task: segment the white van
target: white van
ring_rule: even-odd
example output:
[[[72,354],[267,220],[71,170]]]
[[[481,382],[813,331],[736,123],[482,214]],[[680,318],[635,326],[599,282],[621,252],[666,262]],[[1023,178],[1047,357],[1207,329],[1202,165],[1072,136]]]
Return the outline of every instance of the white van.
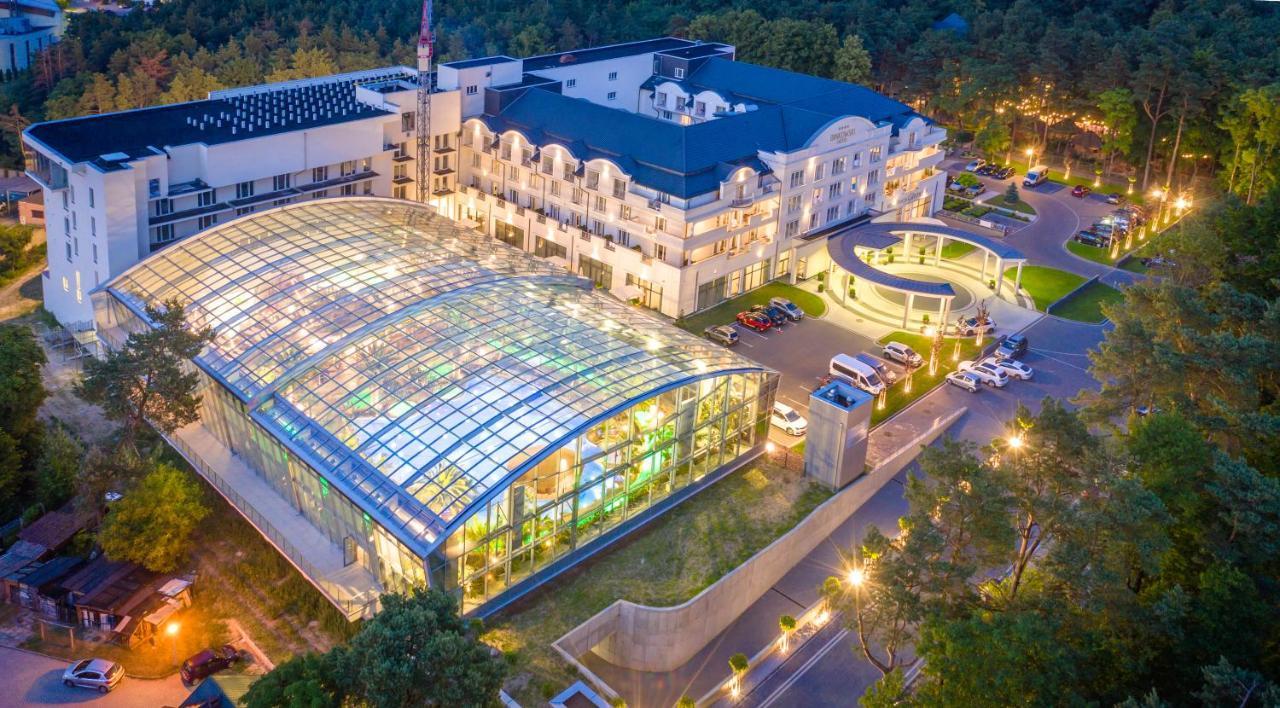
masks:
[[[1037,165],[1027,172],[1023,181],[1023,186],[1030,187],[1036,186],[1045,182],[1048,178],[1048,167],[1043,165]]]
[[[829,366],[829,372],[832,376],[842,379],[863,390],[873,395],[878,395],[885,390],[885,384],[874,369],[852,356],[845,354],[839,354],[831,359]]]

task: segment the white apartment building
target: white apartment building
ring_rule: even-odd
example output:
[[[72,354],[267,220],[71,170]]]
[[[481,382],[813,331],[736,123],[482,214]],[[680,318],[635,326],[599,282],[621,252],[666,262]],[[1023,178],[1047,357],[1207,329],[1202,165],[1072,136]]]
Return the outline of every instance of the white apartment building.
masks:
[[[29,67],[36,54],[59,39],[65,29],[65,16],[61,6],[53,0],[11,0],[0,4],[0,76],[7,80],[17,73]]]
[[[941,204],[945,175],[937,170],[944,131],[906,106],[862,87],[738,62],[730,45],[662,38],[522,59],[498,56],[442,64],[436,73],[432,107],[432,204],[443,213],[590,278],[614,295],[678,318],[778,278],[803,279],[826,269],[825,239],[869,215],[894,211],[900,219],[932,214]],[[50,265],[44,279],[46,307],[73,330],[93,320],[87,293],[158,248],[210,226],[261,209],[305,199],[354,194],[416,198],[413,70],[394,68],[218,92],[205,101],[32,125],[24,134],[29,173],[45,187]]]

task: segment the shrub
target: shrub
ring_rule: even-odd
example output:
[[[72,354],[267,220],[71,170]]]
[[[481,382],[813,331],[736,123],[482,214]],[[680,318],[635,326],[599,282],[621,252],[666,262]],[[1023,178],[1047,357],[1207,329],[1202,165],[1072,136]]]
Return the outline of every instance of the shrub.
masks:
[[[749,667],[749,658],[743,653],[739,652],[732,655],[729,660],[729,665],[732,671],[736,675],[740,675],[746,672]]]

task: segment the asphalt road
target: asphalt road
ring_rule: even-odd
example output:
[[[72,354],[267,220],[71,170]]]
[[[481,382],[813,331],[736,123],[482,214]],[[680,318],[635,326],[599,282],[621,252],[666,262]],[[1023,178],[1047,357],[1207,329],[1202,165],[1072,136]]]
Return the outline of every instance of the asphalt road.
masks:
[[[126,678],[112,691],[105,695],[85,688],[68,688],[61,683],[61,676],[68,663],[6,647],[0,647],[0,665],[3,669],[3,690],[0,690],[0,708],[20,707],[83,705],[105,708],[154,708],[179,705],[189,693],[182,685],[176,674],[165,680],[145,680]]]
[[[968,413],[950,428],[949,436],[982,445],[1006,433],[1005,423],[1013,417],[1020,402],[1037,413],[1045,396],[1067,401],[1082,389],[1097,387],[1088,370],[1087,352],[1102,340],[1105,327],[1075,323],[1046,316],[1026,331],[1032,347],[1023,360],[1035,370],[1032,381],[1013,381],[1004,389],[982,388],[976,395],[948,385],[930,394],[968,407]],[[750,705],[777,708],[856,705],[858,697],[880,676],[877,671],[860,657],[854,637],[846,633],[833,633],[825,640],[798,653],[787,665],[751,696]],[[888,484],[853,515],[853,542],[863,534],[868,523],[888,532],[895,529],[897,520],[906,510],[901,484]],[[920,470],[912,464],[897,481]]]
[[[1037,217],[1033,222],[1012,231],[1004,240],[1022,251],[1032,264],[1050,266],[1088,277],[1099,276],[1103,282],[1113,286],[1124,286],[1141,277],[1124,270],[1106,266],[1078,257],[1066,250],[1065,244],[1077,231],[1090,225],[1116,208],[1107,204],[1102,194],[1091,194],[1081,199],[1071,196],[1071,189],[1065,185],[1049,182],[1030,188],[1021,186],[1026,163],[1020,165],[1018,174],[1007,180],[999,180],[977,175],[991,193],[1002,194],[1011,180],[1018,185],[1020,198],[1036,209]],[[960,174],[967,161],[953,160],[944,163],[943,167],[952,175]]]

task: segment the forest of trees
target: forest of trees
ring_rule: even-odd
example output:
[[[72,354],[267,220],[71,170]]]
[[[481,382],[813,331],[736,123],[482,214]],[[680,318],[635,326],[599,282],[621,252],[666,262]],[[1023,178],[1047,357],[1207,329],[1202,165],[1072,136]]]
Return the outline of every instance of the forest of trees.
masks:
[[[992,2],[744,0],[730,4],[708,0],[539,0],[527,1],[436,2],[438,45],[442,61],[502,52],[525,55],[669,34],[732,42],[743,60],[849,80],[864,81],[938,119],[991,156],[1033,146],[1060,152],[1079,127],[1092,126],[1102,142],[1095,166],[1130,174],[1144,191],[1215,172],[1222,187],[1251,201],[1278,182],[1280,155],[1280,14],[1272,4],[1224,0],[1181,2]],[[29,122],[201,98],[211,89],[412,62],[420,5],[417,0],[177,0],[123,16],[99,12],[74,15],[64,40],[39,58],[32,70],[3,86],[5,140],[0,163],[19,165],[18,132]],[[933,29],[935,23],[954,11],[964,18],[968,30]]]

